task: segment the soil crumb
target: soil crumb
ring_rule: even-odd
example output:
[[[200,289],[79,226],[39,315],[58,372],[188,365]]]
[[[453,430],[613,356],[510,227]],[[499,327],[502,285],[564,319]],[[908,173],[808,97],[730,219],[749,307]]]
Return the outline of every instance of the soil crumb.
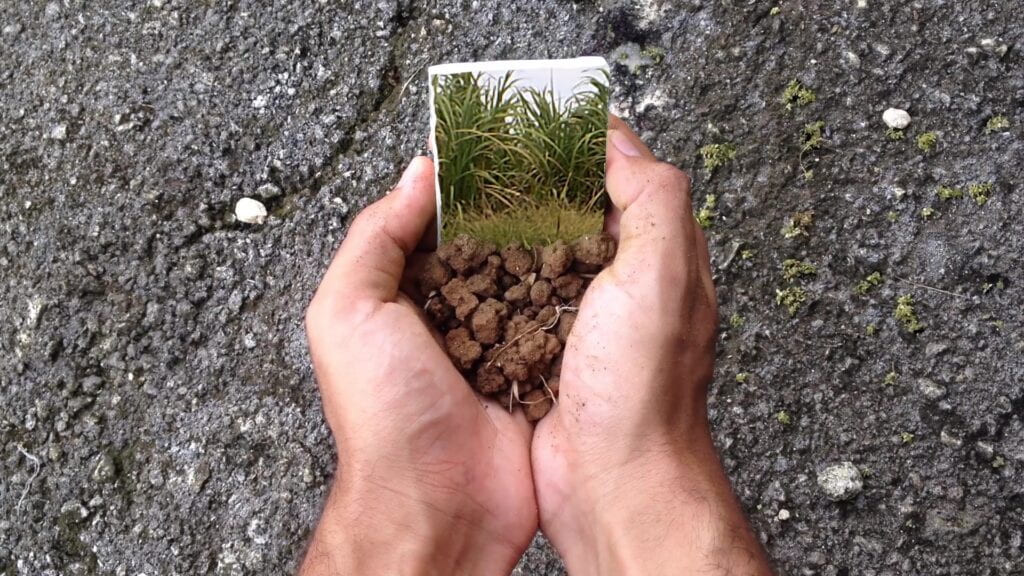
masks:
[[[571,246],[560,242],[538,249],[512,245],[501,250],[467,236],[460,236],[428,256],[416,282],[421,291],[426,316],[443,336],[447,352],[454,364],[478,393],[495,399],[511,410],[521,408],[530,422],[537,422],[556,404],[563,349],[574,323],[579,304],[593,276],[614,259],[616,243],[609,235],[602,234],[582,238]]]

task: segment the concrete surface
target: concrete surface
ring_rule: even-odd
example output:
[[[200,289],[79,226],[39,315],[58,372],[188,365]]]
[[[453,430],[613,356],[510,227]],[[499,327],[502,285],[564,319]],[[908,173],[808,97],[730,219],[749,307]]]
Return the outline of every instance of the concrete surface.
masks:
[[[717,216],[710,233],[722,314],[720,361],[711,401],[716,437],[740,498],[781,571],[790,574],[1021,574],[1024,563],[1024,409],[1021,269],[1024,161],[1024,16],[1014,0],[816,1],[546,2],[364,0],[252,2],[13,0],[0,5],[0,575],[281,574],[293,569],[319,509],[334,463],[311,376],[300,318],[312,290],[353,214],[385,190],[426,138],[425,65],[446,61],[600,54],[613,59],[617,107],[664,157],[693,172],[696,204],[715,194]],[[775,301],[784,259],[812,262],[819,273],[795,281],[809,297],[794,319]],[[835,503],[818,484],[819,471],[851,462],[863,476],[863,488]],[[564,574],[556,555],[539,539],[515,573],[524,575]],[[271,215],[263,226],[234,222],[233,205],[242,196],[263,196]],[[937,186],[993,182],[990,202],[937,199]],[[711,175],[701,168],[699,146],[734,142],[737,158]],[[888,107],[905,108],[914,118],[902,142],[888,140],[880,115]],[[912,336],[893,317],[898,296],[911,294],[924,331]],[[778,98],[793,78],[816,92],[815,103],[787,111]],[[794,211],[815,212],[809,235],[786,239],[781,232]],[[800,156],[800,131],[823,120],[825,145]],[[938,133],[938,150],[925,155],[914,144],[924,130]],[[885,282],[864,296],[854,285],[876,270]],[[1001,113],[1011,121],[1006,132],[985,134],[987,119]]]

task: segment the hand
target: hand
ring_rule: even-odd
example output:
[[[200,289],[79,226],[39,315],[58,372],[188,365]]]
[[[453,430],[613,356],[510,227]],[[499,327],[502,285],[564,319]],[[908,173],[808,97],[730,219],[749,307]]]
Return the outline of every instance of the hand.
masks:
[[[765,557],[732,494],[713,447],[706,412],[706,388],[712,376],[717,314],[707,246],[701,230],[692,217],[688,176],[667,164],[660,163],[622,121],[614,118],[609,135],[607,185],[614,206],[605,228],[620,241],[614,263],[596,277],[586,293],[567,345],[561,372],[559,403],[537,428],[533,443],[533,468],[542,529],[562,555],[571,574],[771,574]]]
[[[477,398],[436,340],[418,308],[398,290],[406,261],[435,215],[433,168],[428,158],[415,158],[395,190],[362,212],[355,220],[308,309],[306,320],[311,355],[322,396],[324,413],[338,445],[338,470],[329,499],[300,574],[508,574],[528,545],[538,526],[529,455],[531,428],[520,412],[513,416],[494,403]]]

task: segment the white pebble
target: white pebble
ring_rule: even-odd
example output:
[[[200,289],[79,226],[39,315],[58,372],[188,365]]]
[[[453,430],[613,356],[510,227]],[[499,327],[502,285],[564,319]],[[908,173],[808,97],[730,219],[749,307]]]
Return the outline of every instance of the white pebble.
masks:
[[[236,204],[234,213],[238,221],[249,224],[263,224],[267,217],[267,211],[264,205],[260,202],[251,198],[246,197],[239,200]]]
[[[863,490],[863,480],[861,472],[850,462],[846,461],[828,467],[818,473],[817,483],[829,499],[833,501],[847,500],[855,496]]]
[[[781,509],[778,511],[777,518],[781,521],[785,521],[790,519],[791,513],[786,509]]]
[[[889,108],[883,114],[883,120],[887,126],[893,129],[901,130],[907,127],[911,122],[911,117],[907,111],[901,109]]]

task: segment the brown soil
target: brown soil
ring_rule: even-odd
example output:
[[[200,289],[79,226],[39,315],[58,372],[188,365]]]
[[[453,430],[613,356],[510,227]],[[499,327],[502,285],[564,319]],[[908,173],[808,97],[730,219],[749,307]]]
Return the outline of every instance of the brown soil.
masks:
[[[467,236],[460,236],[428,256],[414,274],[427,317],[443,336],[446,349],[454,364],[479,393],[496,399],[511,410],[519,405],[532,423],[542,418],[556,402],[563,347],[575,320],[579,303],[592,278],[615,257],[615,241],[606,235],[584,237],[570,246],[560,242],[536,250],[515,245],[500,250]]]

